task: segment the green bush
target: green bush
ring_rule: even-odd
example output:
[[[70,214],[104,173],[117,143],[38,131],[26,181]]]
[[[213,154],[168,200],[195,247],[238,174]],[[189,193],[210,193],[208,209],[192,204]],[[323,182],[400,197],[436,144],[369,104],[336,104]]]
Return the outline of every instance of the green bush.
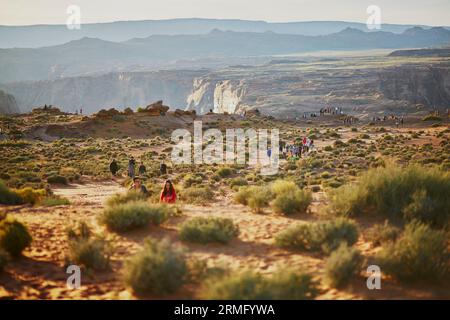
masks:
[[[261,213],[265,207],[267,207],[273,196],[272,192],[271,192],[270,188],[263,186],[251,186],[249,187],[241,187],[238,192],[234,196],[234,200],[239,203],[244,205],[248,205],[255,213]]]
[[[166,205],[161,204],[153,205],[143,201],[133,201],[126,203],[107,207],[99,217],[99,222],[107,226],[111,230],[119,232],[127,231],[145,226],[150,222],[157,225],[161,224],[169,218],[170,214],[170,208]]]
[[[239,234],[239,228],[235,225],[231,219],[221,218],[208,218],[196,217],[183,223],[181,227],[180,234],[181,239],[185,241],[204,243],[212,242],[227,243]]]
[[[238,187],[243,186],[249,185],[246,179],[241,177],[235,177],[237,178],[233,178],[230,182],[230,188]]]
[[[422,280],[431,281],[437,281],[449,276],[449,264],[448,237],[445,231],[435,230],[425,224],[414,221],[407,225],[403,234],[396,242],[384,245],[381,252],[377,256],[378,263],[384,272],[395,277],[400,280],[405,282]]]
[[[113,195],[106,200],[106,204],[107,206],[111,206],[128,203],[128,202],[144,200],[146,199],[146,196],[142,193],[131,190],[125,193],[117,193]]]
[[[400,234],[400,229],[389,224],[386,220],[384,224],[378,224],[373,227],[366,232],[366,238],[371,241],[373,246],[378,246],[388,242],[392,242],[396,240]]]
[[[108,242],[96,236],[94,238],[90,229],[85,223],[81,223],[75,228],[69,229],[68,232],[69,251],[67,256],[68,264],[75,264],[83,267],[87,269],[98,270],[105,270],[109,268],[110,264],[110,259],[111,249]]]
[[[9,257],[8,253],[4,250],[0,248],[0,274],[3,271],[8,263]]]
[[[344,243],[339,246],[336,250],[332,252],[329,258],[327,259],[325,269],[325,277],[327,282],[333,287],[337,288],[341,287],[345,285],[350,281],[353,276],[357,275],[360,271],[362,263],[362,257],[358,250],[354,248],[348,246]]]
[[[142,294],[148,293],[159,294],[165,294],[174,292],[185,283],[188,277],[188,270],[183,252],[173,246],[166,240],[158,241],[147,239],[142,250],[134,256],[126,263],[125,272],[125,283],[133,289],[135,293]]]
[[[58,175],[52,175],[54,176],[50,176],[47,178],[47,182],[50,184],[60,184],[67,185],[68,183],[68,181],[66,177]]]
[[[70,201],[67,199],[63,197],[55,196],[50,196],[52,197],[47,197],[43,199],[40,203],[41,205],[46,206],[55,206],[66,205],[70,205]]]
[[[387,216],[393,219],[404,219],[408,221],[416,219],[437,227],[444,227],[448,225],[450,217],[450,174],[435,167],[425,167],[414,164],[404,168],[387,163],[386,167],[379,167],[370,169],[361,176],[357,185],[347,185],[337,189],[332,195],[332,208],[336,214],[348,216],[370,213]]]
[[[4,182],[0,180],[0,204],[3,204],[14,205],[23,203],[23,201],[17,193],[9,189],[4,183]]]
[[[320,222],[299,224],[291,226],[277,235],[275,241],[278,246],[302,250],[315,251],[321,250],[326,253],[328,253],[338,248],[341,243],[345,243],[350,246],[357,242],[358,236],[358,230],[356,225],[353,221],[342,218],[338,218],[333,220]]]
[[[277,195],[272,204],[272,208],[274,212],[281,213],[288,215],[296,213],[306,213],[307,210],[312,200],[311,192],[304,190],[295,190],[297,191],[292,191],[285,193]]]
[[[10,217],[8,217],[0,221],[0,248],[6,250],[12,257],[19,256],[23,250],[31,244],[32,238],[27,229],[25,225],[18,221]]]
[[[181,198],[188,203],[199,204],[201,205],[210,202],[214,197],[214,193],[209,186],[204,186],[200,187],[191,187],[187,188],[182,191]]]
[[[286,180],[275,180],[271,185],[271,191],[276,195],[280,195],[285,194],[290,192],[294,192],[298,190],[298,188],[295,182]]]
[[[442,121],[442,118],[440,116],[432,115],[428,115],[424,117],[423,116],[422,121]]]
[[[312,299],[316,297],[318,293],[317,285],[312,279],[311,275],[304,273],[297,273],[290,271],[284,271],[276,274],[271,277],[264,277],[256,273],[248,272],[237,274],[233,274],[217,278],[217,277],[207,280],[202,291],[202,298],[206,299],[221,300],[297,300]]]
[[[30,187],[25,187],[25,188],[14,190],[17,194],[22,200],[23,203],[28,203],[32,205],[34,205],[42,201],[46,195],[46,190],[42,189],[34,189]]]
[[[233,174],[233,170],[231,168],[227,167],[220,167],[216,172],[220,177],[224,178],[228,177]]]

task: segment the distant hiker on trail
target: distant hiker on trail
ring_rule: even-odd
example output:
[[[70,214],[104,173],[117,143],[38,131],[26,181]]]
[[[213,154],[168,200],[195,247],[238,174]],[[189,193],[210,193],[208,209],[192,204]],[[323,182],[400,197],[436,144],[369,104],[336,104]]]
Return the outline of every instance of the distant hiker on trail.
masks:
[[[267,155],[269,158],[270,160],[272,152],[271,148],[268,148],[267,151]]]
[[[167,172],[167,167],[165,163],[161,163],[160,166],[160,171],[161,175],[165,175]]]
[[[128,164],[128,176],[132,178],[134,178],[135,174],[135,160],[133,156],[132,156],[129,161]]]
[[[170,180],[166,180],[160,195],[160,202],[169,203],[175,203],[176,199],[176,193],[172,183]]]
[[[116,175],[119,169],[119,167],[115,159],[114,158],[110,164],[109,169],[110,167],[110,172],[111,172],[113,176],[117,176]]]
[[[133,183],[130,187],[130,191],[131,190],[142,193],[143,194],[146,196],[150,195],[147,189],[142,183],[140,178],[138,177],[134,177],[133,179]]]
[[[146,172],[146,168],[144,164],[142,163],[144,162],[141,162],[139,167],[138,170],[140,176],[141,174],[141,176],[145,174]]]

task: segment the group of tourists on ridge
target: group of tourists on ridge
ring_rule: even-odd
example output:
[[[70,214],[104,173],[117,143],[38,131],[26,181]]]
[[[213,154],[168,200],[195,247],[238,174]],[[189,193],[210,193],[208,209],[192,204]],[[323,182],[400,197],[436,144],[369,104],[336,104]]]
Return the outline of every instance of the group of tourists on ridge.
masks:
[[[127,173],[128,177],[132,178],[132,183],[130,189],[148,196],[149,192],[145,186],[142,182],[142,177],[146,172],[146,168],[142,161],[138,168],[139,177],[135,175],[135,168],[136,162],[133,156],[131,156],[128,162]],[[160,202],[167,203],[175,203],[177,198],[175,190],[172,183],[169,179],[164,182],[162,190],[160,194]],[[114,176],[116,176],[119,170],[119,165],[115,159],[113,159],[109,166],[111,174]],[[160,171],[161,175],[167,174],[167,168],[166,164],[162,163],[160,165]]]

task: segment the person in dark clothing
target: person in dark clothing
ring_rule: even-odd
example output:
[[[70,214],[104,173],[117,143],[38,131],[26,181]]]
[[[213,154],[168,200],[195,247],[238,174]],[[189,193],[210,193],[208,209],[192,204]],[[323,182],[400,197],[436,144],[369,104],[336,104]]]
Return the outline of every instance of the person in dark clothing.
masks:
[[[115,159],[114,158],[110,164],[109,169],[110,167],[110,172],[111,172],[113,176],[117,176],[116,175],[119,169],[119,167]]]
[[[161,163],[160,166],[160,171],[161,175],[163,175],[167,173],[167,167],[165,163]]]
[[[133,183],[130,188],[130,190],[131,190],[142,193],[143,194],[148,197],[149,193],[147,189],[142,183],[141,179],[138,177],[134,177],[133,179]]]
[[[132,156],[129,161],[128,166],[128,176],[132,178],[134,178],[135,174],[135,160],[133,156]]]
[[[141,162],[139,167],[138,170],[140,176],[141,174],[141,176],[145,174],[146,172],[146,168],[144,164],[142,163],[144,162]]]

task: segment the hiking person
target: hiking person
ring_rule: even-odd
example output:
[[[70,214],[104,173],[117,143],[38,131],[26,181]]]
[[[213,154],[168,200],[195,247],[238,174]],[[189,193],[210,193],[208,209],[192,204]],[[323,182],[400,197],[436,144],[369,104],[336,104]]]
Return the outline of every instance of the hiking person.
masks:
[[[176,193],[172,183],[171,180],[166,180],[164,184],[163,188],[161,192],[160,198],[160,202],[169,203],[175,203],[176,199]]]
[[[147,189],[142,183],[141,179],[139,177],[135,177],[134,176],[132,185],[130,186],[130,190],[135,191],[141,193],[147,197],[148,197],[149,193]]]
[[[140,176],[144,175],[146,172],[146,168],[143,162],[141,162],[139,168],[138,167],[138,172]]]
[[[128,163],[128,176],[132,178],[134,178],[135,174],[135,160],[133,156],[132,155]]]
[[[161,163],[160,166],[160,171],[161,175],[163,175],[167,173],[167,167],[165,163]]]
[[[117,176],[116,175],[119,169],[119,167],[115,159],[114,158],[110,164],[109,169],[110,167],[110,172],[111,172],[113,176]]]

